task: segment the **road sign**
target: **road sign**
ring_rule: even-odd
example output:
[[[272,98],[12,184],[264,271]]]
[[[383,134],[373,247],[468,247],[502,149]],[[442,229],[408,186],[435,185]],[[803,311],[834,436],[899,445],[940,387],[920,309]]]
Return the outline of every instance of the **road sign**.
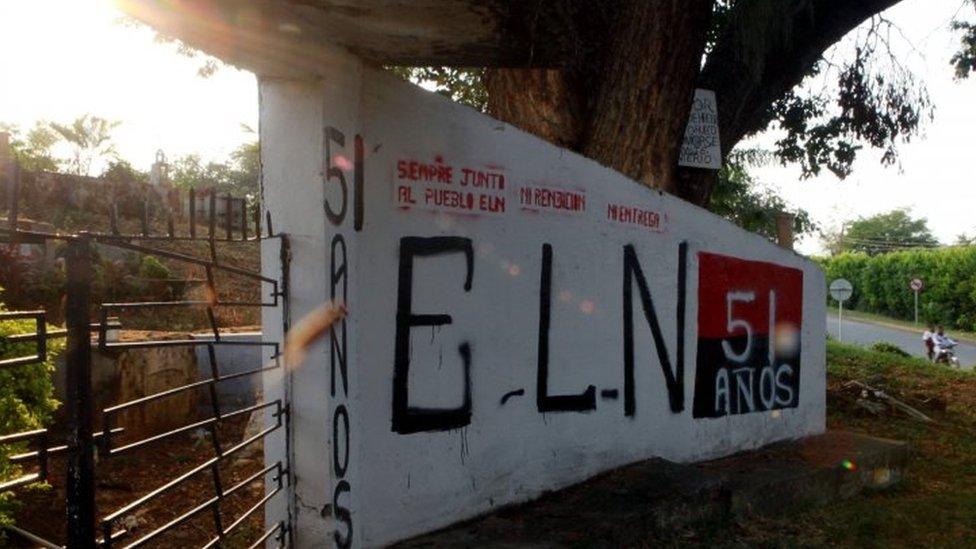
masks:
[[[853,286],[848,280],[841,278],[833,281],[830,285],[829,290],[831,297],[838,302],[838,340],[842,342],[843,302],[850,298],[853,292]]]
[[[916,277],[911,280],[909,286],[914,294],[914,322],[917,326],[918,322],[919,297],[919,293],[924,287],[922,279]]]
[[[849,281],[841,278],[833,281],[830,285],[829,289],[831,297],[840,302],[846,301],[852,295],[853,287]]]

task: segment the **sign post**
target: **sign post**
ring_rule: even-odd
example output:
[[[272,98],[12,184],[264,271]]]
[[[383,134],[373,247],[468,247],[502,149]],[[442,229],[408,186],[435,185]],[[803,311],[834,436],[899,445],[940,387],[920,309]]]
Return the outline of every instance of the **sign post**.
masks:
[[[920,291],[924,288],[924,284],[922,279],[916,277],[911,280],[909,286],[914,294],[914,322],[917,326],[918,322],[919,296]]]
[[[843,303],[852,295],[853,287],[849,281],[841,278],[833,281],[830,285],[829,289],[831,297],[837,300],[839,308],[838,315],[838,340],[842,342]]]

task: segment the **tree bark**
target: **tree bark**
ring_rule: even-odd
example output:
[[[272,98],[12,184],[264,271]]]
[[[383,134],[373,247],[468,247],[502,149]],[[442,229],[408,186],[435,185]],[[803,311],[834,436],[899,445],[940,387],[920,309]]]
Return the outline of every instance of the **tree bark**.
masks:
[[[575,64],[561,69],[494,69],[486,71],[485,82],[489,97],[488,109],[493,116],[556,144],[577,151],[650,186],[671,192],[676,192],[674,173],[709,23],[712,0],[623,0],[616,3],[605,33],[597,33],[580,49],[591,53]],[[593,23],[580,20],[580,26]]]
[[[493,116],[561,147],[578,151],[585,117],[584,99],[568,71],[553,69],[508,69],[486,71],[483,82],[488,92],[488,110]]]
[[[705,42],[713,2],[709,0],[628,0],[621,3],[606,50],[603,66],[598,75],[599,84],[582,153],[596,160],[650,186],[674,193],[677,188],[674,173],[694,93],[695,82]]]

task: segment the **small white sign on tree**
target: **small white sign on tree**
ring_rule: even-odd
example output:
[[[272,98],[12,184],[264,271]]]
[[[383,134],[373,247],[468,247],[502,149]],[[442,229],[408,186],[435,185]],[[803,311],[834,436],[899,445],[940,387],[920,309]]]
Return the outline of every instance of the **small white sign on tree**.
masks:
[[[694,100],[679,158],[679,166],[719,170],[721,168],[722,160],[717,112],[717,101],[714,91],[701,89],[696,89]]]

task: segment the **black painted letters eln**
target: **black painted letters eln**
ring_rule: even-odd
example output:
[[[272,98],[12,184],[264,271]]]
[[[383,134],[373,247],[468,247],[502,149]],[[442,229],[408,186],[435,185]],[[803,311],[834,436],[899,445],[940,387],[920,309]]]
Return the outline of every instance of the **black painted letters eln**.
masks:
[[[463,427],[470,423],[472,406],[470,369],[471,365],[471,345],[466,342],[459,345],[464,377],[463,402],[460,407],[451,409],[422,408],[410,406],[408,388],[410,344],[410,332],[413,327],[424,326],[439,326],[451,324],[453,318],[447,314],[412,314],[413,265],[415,256],[432,256],[453,253],[464,253],[466,261],[466,274],[463,291],[470,292],[472,285],[474,253],[471,239],[460,237],[403,237],[400,241],[395,351],[393,386],[392,431],[402,434],[430,431],[441,431]]]
[[[624,246],[623,308],[624,368],[624,407],[626,416],[634,416],[636,408],[635,397],[634,366],[633,283],[637,285],[645,318],[650,328],[659,362],[663,372],[668,392],[670,408],[673,413],[681,412],[684,408],[684,357],[685,317],[687,274],[687,257],[688,243],[682,242],[679,246],[677,313],[677,350],[674,370],[672,370],[670,356],[663,337],[651,294],[633,245]]]

